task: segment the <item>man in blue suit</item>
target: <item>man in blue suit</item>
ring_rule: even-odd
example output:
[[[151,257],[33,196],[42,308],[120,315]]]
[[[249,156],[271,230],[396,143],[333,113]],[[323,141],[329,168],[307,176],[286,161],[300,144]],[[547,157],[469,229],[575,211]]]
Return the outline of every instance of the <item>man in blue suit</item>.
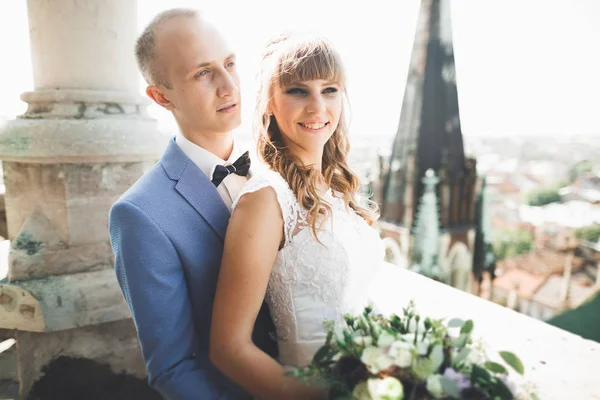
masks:
[[[136,55],[139,66],[148,84],[146,92],[150,98],[174,115],[180,131],[169,143],[160,161],[128,190],[112,207],[109,219],[110,236],[115,258],[115,268],[118,280],[135,322],[151,385],[169,400],[216,399],[250,399],[249,395],[219,372],[209,361],[209,333],[213,301],[232,201],[248,178],[249,158],[235,147],[231,131],[240,125],[240,94],[234,54],[218,31],[192,10],[175,9],[160,13],[149,25],[136,42]],[[267,308],[263,307],[257,319],[254,334],[255,343],[274,356],[276,344],[270,337],[274,329]]]

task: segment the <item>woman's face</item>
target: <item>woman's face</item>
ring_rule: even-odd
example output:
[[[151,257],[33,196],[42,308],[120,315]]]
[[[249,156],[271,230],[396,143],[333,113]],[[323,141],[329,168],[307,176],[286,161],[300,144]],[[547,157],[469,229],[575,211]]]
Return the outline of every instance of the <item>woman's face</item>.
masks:
[[[297,81],[286,87],[275,86],[269,106],[269,110],[273,115],[281,132],[284,145],[289,146],[290,150],[306,162],[318,162],[322,154],[324,146],[339,124],[342,108],[342,90],[338,83],[324,80]]]

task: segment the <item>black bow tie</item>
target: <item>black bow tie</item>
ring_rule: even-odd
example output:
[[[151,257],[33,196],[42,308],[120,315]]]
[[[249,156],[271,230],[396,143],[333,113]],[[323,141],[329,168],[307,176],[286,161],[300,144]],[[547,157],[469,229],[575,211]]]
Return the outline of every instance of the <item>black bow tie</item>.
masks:
[[[248,151],[247,151],[239,157],[233,164],[222,166],[224,165],[217,165],[213,173],[211,181],[217,188],[221,183],[229,174],[234,173],[241,176],[247,176],[250,166],[251,162]]]

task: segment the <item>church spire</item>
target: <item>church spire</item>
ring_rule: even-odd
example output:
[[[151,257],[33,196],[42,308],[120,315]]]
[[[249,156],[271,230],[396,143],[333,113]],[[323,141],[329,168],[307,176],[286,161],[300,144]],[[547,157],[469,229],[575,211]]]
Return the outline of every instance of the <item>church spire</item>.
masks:
[[[413,206],[423,194],[422,178],[428,169],[433,169],[443,182],[447,180],[460,186],[456,192],[453,188],[448,188],[449,195],[447,199],[441,197],[441,208],[451,214],[452,203],[456,203],[456,217],[448,224],[442,220],[442,226],[464,225],[468,219],[471,203],[463,211],[459,204],[469,196],[466,192],[463,196],[464,183],[459,180],[469,175],[465,161],[462,133],[459,114],[449,0],[422,0],[404,95],[399,125],[394,142],[387,175],[384,182],[382,208],[382,219],[409,228],[413,223],[415,211]]]
[[[432,169],[428,169],[422,181],[424,186],[424,193],[420,200],[417,212],[414,230],[414,248],[415,262],[412,268],[418,272],[431,278],[442,280],[443,276],[438,260],[439,252],[440,230],[438,202],[436,191],[436,186],[439,181]]]

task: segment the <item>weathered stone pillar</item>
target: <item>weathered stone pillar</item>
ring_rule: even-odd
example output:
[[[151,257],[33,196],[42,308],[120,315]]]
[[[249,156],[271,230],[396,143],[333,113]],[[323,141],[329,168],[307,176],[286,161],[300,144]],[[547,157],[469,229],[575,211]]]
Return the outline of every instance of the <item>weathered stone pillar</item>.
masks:
[[[16,355],[21,394],[27,393],[43,366],[58,355],[91,358],[111,364],[115,371],[124,370],[142,376],[144,371],[129,313],[115,279],[107,226],[110,205],[158,159],[168,139],[157,131],[156,122],[146,114],[147,101],[140,95],[139,78],[133,54],[133,47],[137,29],[137,0],[27,0],[31,42],[31,50],[35,90],[20,96],[29,105],[26,113],[3,127],[0,133],[0,158],[3,162],[8,230],[11,246],[9,258],[9,284],[0,285],[0,329],[16,329]]]

